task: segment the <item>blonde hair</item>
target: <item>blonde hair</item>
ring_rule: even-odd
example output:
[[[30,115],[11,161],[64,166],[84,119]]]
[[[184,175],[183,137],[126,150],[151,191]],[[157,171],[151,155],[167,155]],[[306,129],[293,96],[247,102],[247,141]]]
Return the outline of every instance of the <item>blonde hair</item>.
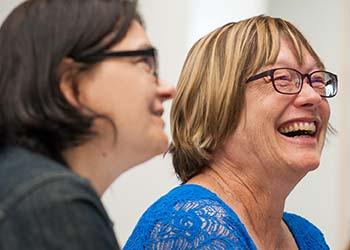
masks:
[[[264,66],[275,64],[280,48],[280,37],[285,37],[292,43],[298,63],[303,64],[304,56],[302,52],[304,47],[312,55],[321,68],[323,68],[322,62],[301,33],[290,23],[282,19],[260,15],[235,23],[229,23],[211,32],[196,42],[187,55],[177,86],[177,92],[171,108],[171,127],[173,141],[168,151],[173,155],[173,164],[177,175],[184,182],[202,171],[210,162],[215,151],[235,130],[239,121],[244,103],[245,85],[246,80]]]

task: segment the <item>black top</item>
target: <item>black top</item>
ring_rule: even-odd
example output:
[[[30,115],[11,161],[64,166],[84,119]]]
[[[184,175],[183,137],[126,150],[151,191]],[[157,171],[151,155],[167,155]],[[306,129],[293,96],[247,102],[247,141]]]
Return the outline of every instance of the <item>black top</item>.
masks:
[[[65,167],[53,161],[42,156],[23,149],[11,147],[0,150],[0,250],[54,250],[58,249],[71,250],[90,250],[120,249],[114,234],[113,226],[98,196],[88,181],[78,176]]]

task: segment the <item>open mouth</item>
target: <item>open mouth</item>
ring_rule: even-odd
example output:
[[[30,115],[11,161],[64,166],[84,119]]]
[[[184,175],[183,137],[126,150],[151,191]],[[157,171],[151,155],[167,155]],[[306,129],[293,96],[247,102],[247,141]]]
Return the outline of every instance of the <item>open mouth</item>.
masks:
[[[316,122],[293,122],[291,123],[283,124],[278,130],[281,134],[285,136],[290,138],[303,136],[304,137],[315,137],[317,132],[317,126]]]

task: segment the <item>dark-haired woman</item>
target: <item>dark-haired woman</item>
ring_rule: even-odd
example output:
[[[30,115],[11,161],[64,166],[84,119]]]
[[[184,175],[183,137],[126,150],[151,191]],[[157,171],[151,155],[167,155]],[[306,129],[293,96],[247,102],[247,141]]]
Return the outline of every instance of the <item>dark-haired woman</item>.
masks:
[[[7,17],[0,30],[0,232],[0,249],[5,250],[25,249],[30,250],[51,249],[119,249],[112,225],[99,198],[112,182],[124,171],[166,150],[167,138],[163,130],[164,125],[161,116],[163,112],[162,102],[173,95],[173,88],[160,86],[157,77],[156,52],[145,33],[134,1],[110,0],[29,0],[20,5]]]

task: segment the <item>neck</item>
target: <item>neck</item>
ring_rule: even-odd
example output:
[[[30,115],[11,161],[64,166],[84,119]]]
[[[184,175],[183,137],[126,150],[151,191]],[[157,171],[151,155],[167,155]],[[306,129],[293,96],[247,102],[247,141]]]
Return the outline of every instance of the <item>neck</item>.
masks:
[[[286,197],[302,177],[294,178],[286,177],[276,171],[272,173],[266,170],[271,168],[271,166],[262,166],[258,164],[246,165],[237,165],[230,159],[221,156],[218,160],[214,161],[203,173],[194,178],[189,182],[200,184],[209,188],[219,195],[237,214],[240,218],[259,249],[277,249],[286,234],[290,234],[289,230],[282,220]]]
[[[112,183],[124,170],[128,169],[128,162],[122,158],[122,154],[118,153],[118,146],[111,147],[110,143],[101,142],[97,140],[93,140],[73,148],[71,148],[63,152],[63,156],[68,165],[72,170],[74,172],[80,176],[89,180],[91,184],[100,197],[101,197],[106,190]]]

